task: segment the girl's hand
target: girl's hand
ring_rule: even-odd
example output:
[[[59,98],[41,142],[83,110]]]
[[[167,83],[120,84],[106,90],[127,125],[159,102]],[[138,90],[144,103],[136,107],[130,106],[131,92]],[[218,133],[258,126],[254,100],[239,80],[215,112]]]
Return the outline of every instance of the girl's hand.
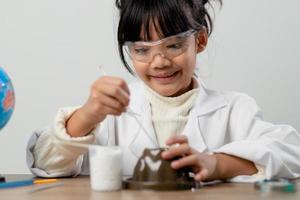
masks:
[[[125,112],[127,107],[129,103],[129,90],[127,85],[125,81],[116,77],[104,76],[93,82],[95,83],[91,86],[90,95],[87,101],[82,108],[85,112],[87,118],[92,121],[96,124],[104,120],[107,115],[119,115],[123,112]]]
[[[171,168],[178,169],[184,167],[188,167],[188,166],[192,168],[195,175],[194,179],[197,181],[212,180],[218,178],[217,171],[217,160],[216,156],[207,154],[201,153],[195,150],[189,146],[187,137],[183,135],[179,135],[177,136],[173,136],[166,141],[166,145],[173,145],[167,150],[162,153],[162,157],[167,160],[171,159],[175,157],[182,156],[182,158],[171,162]]]
[[[107,115],[119,115],[123,112],[125,112],[127,107],[129,103],[129,90],[127,85],[125,81],[117,77],[103,76],[94,82],[91,88],[89,97],[85,104],[73,114],[70,118],[67,123],[67,129],[69,134],[74,137],[78,137],[83,136],[90,132],[97,124],[105,119]]]

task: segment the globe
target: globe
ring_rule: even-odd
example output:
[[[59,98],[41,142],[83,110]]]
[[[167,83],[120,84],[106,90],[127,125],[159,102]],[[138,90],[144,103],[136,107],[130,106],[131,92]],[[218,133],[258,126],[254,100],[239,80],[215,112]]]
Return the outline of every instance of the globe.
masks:
[[[0,130],[5,126],[11,117],[12,114],[14,109],[15,101],[14,94],[14,90],[11,81],[9,77],[2,67],[0,65]]]
[[[7,74],[1,66],[0,67],[0,130],[5,126],[11,117],[12,114],[14,109],[15,101],[14,94],[14,90],[10,79]],[[1,182],[5,181],[5,177],[4,177],[0,175],[0,182]]]

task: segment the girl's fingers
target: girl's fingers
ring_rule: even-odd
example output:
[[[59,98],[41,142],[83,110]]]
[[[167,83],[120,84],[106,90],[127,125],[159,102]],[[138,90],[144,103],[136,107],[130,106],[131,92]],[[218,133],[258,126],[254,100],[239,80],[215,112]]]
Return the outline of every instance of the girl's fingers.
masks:
[[[197,181],[202,181],[207,179],[208,177],[208,170],[206,168],[202,168],[196,175],[195,173],[194,179]]]
[[[122,88],[117,87],[113,85],[109,85],[105,86],[99,84],[95,84],[94,86],[93,84],[93,89],[96,90],[96,93],[104,94],[103,96],[105,95],[110,97],[113,98],[118,101],[124,106],[128,106],[129,102],[129,98],[128,94],[124,92]],[[98,95],[100,94],[96,94],[94,95]]]
[[[126,82],[124,80],[117,77],[106,76],[102,78],[104,82],[106,82],[108,84],[113,85],[117,87],[122,88],[127,95],[131,94],[130,93],[129,89]]]
[[[99,98],[101,99],[101,104],[102,104],[121,113],[122,112],[126,111],[125,110],[125,106],[120,103],[120,102],[113,98],[103,95],[102,94]]]
[[[123,92],[121,88],[115,87],[105,87],[101,88],[101,91],[105,94],[116,99],[117,100],[125,106],[128,106],[129,102],[129,97],[124,91]]]
[[[129,89],[126,82],[124,80],[117,78],[115,78],[112,82],[111,80],[111,84],[112,84],[123,89],[126,94],[129,95],[130,93]]]
[[[166,144],[170,146],[171,145],[176,144],[180,143],[178,144],[188,143],[188,139],[187,136],[183,135],[174,135],[170,137],[166,142]]]
[[[172,162],[171,163],[171,167],[175,169],[178,169],[184,167],[191,166],[197,166],[197,169],[198,168],[201,168],[201,166],[199,166],[196,165],[198,165],[199,161],[198,163],[198,158],[196,154],[192,154],[188,156],[185,156],[179,159]]]
[[[167,150],[163,152],[162,153],[162,157],[165,159],[171,159],[175,157],[186,155],[189,155],[193,153],[191,152],[193,152],[191,147],[186,143],[176,146],[173,146],[171,147]]]
[[[193,178],[197,181],[200,181],[205,180],[208,178],[209,172],[207,168],[203,167],[199,161],[199,158],[197,154],[191,154],[191,155],[183,157],[180,159],[171,162],[171,167],[175,169],[179,169],[181,168],[190,166],[193,167],[193,171],[195,172],[195,177]]]

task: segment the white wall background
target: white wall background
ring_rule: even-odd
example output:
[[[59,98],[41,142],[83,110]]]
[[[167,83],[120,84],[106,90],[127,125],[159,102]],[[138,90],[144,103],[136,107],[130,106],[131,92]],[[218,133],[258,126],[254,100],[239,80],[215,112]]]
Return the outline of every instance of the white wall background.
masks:
[[[110,74],[123,77],[128,80],[129,76],[126,71],[122,68],[116,51],[114,14],[114,0],[0,0],[0,66],[3,66],[12,78],[16,92],[16,107],[12,119],[0,133],[0,173],[29,173],[25,160],[26,143],[33,130],[47,125],[51,123],[58,107],[69,105],[77,105],[83,103],[87,97],[90,85],[99,75],[98,65],[102,64]],[[236,0],[224,0],[224,5],[221,12],[216,11],[216,28],[207,50],[203,55],[199,56],[199,64],[203,75],[208,84],[212,88],[223,90],[234,90],[247,93],[254,97],[264,112],[266,119],[275,123],[291,124],[300,131],[300,71],[299,67],[300,49],[300,16],[299,12],[300,0],[251,0],[246,1]]]

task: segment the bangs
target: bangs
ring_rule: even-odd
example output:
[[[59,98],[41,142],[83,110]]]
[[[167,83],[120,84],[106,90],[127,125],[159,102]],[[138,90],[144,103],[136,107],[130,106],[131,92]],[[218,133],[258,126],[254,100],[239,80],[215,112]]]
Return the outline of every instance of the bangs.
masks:
[[[195,28],[191,22],[192,14],[190,19],[186,14],[188,12],[184,11],[188,5],[182,6],[184,0],[178,0],[182,2],[180,3],[176,0],[145,0],[138,0],[132,1],[132,5],[128,4],[128,9],[124,8],[123,16],[128,16],[123,19],[121,15],[119,30],[123,34],[118,36],[119,42],[123,43],[126,41],[151,41],[150,27],[153,26],[160,38],[166,37],[180,33],[188,30],[192,28],[195,29]]]

